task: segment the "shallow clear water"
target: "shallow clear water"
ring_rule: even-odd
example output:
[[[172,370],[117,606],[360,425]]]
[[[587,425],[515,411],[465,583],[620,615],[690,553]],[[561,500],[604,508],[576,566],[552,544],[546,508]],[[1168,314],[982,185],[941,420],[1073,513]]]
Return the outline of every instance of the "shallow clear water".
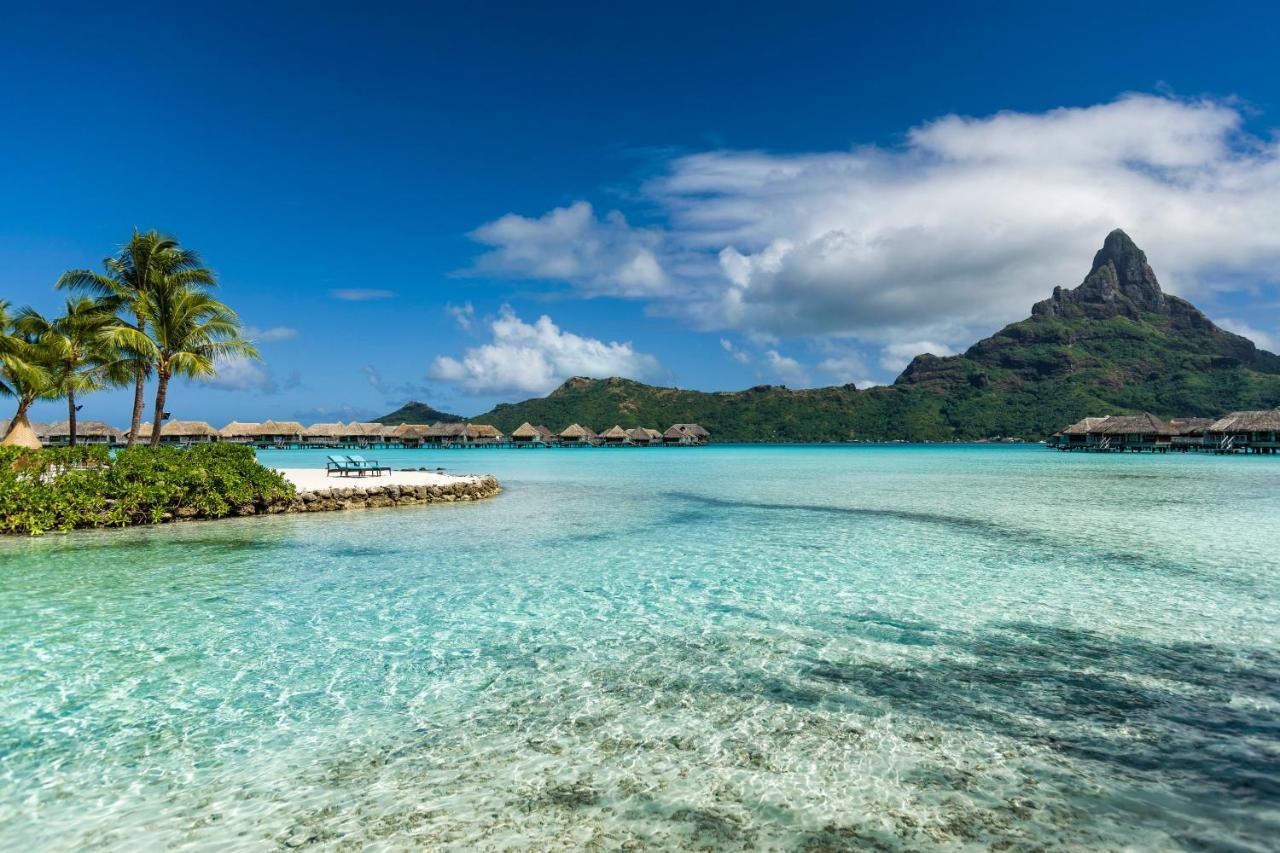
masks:
[[[506,491],[491,502],[242,520],[0,542],[0,845],[10,849],[159,846],[408,848],[676,847],[818,849],[1009,847],[1274,849],[1280,826],[1280,459],[1077,455],[1010,447],[714,447],[701,449],[374,452],[384,462],[497,473]],[[267,464],[322,466],[319,452],[264,452]]]

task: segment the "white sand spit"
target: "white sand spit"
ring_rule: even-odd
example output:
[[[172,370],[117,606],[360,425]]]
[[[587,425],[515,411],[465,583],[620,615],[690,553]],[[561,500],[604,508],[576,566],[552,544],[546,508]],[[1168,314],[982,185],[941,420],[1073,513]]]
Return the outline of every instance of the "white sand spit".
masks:
[[[482,478],[477,475],[460,476],[418,471],[393,471],[389,474],[385,472],[380,476],[367,475],[362,477],[330,475],[323,469],[275,468],[301,492],[308,492],[334,488],[346,489],[351,488],[367,489],[392,485],[431,486],[446,486],[461,482],[475,483]]]

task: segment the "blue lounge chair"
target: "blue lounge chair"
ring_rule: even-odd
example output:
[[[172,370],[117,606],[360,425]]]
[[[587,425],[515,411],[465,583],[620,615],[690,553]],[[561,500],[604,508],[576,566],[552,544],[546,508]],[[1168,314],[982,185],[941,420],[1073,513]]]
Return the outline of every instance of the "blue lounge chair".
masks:
[[[375,476],[381,476],[382,471],[391,474],[392,470],[390,466],[379,466],[376,460],[368,461],[359,455],[350,455],[346,458],[361,471],[371,473]]]
[[[346,456],[338,455],[328,455],[326,465],[326,476],[336,473],[342,476],[347,476],[354,473],[358,476],[363,476],[364,469]]]

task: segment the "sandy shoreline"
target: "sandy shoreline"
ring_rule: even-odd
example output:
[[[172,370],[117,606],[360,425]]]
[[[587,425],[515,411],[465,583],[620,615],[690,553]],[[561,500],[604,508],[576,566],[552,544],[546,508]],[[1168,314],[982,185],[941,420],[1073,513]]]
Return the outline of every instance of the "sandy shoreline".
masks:
[[[299,493],[312,492],[328,489],[358,489],[365,490],[390,486],[448,486],[459,483],[477,483],[483,478],[478,475],[460,476],[421,471],[392,471],[389,475],[385,472],[380,476],[348,476],[328,475],[324,469],[312,468],[273,468],[295,486]]]

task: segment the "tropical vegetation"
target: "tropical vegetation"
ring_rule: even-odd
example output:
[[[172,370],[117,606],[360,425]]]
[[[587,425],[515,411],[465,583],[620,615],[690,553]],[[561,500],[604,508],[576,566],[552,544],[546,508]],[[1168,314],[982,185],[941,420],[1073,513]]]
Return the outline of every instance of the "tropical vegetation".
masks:
[[[0,533],[34,535],[46,532],[95,527],[117,527],[189,519],[212,519],[235,515],[251,515],[286,503],[295,497],[295,489],[280,474],[256,463],[252,447],[211,444],[182,449],[167,447],[138,447],[111,452],[99,445],[37,450],[15,447],[0,447]]]
[[[115,256],[104,259],[102,273],[86,269],[70,270],[59,278],[56,288],[73,292],[61,317],[47,318],[31,307],[14,311],[7,302],[0,302],[0,394],[17,398],[17,408],[3,443],[32,445],[35,439],[25,415],[36,399],[66,399],[72,446],[76,445],[77,398],[104,387],[134,384],[134,398],[127,447],[136,443],[145,401],[145,384],[150,377],[156,377],[152,446],[159,444],[170,382],[176,376],[197,378],[213,376],[221,359],[258,357],[253,345],[244,338],[237,313],[210,294],[218,282],[197,253],[180,245],[177,240],[154,231],[135,232]]]

